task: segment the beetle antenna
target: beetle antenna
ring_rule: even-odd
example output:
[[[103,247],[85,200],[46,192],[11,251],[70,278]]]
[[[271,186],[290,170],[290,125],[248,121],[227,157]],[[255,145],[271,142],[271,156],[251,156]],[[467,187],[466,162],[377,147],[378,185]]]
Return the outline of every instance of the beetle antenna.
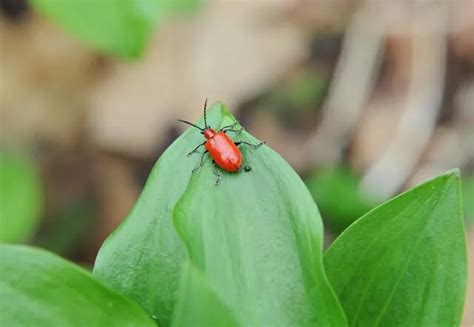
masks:
[[[207,109],[206,111],[207,107],[207,104],[208,98],[206,98],[204,106],[204,115],[205,129],[209,128],[208,127],[207,122],[207,114],[206,116]]]
[[[198,129],[202,132],[204,132],[204,129],[190,122],[184,120],[178,119],[178,121],[192,126]]]

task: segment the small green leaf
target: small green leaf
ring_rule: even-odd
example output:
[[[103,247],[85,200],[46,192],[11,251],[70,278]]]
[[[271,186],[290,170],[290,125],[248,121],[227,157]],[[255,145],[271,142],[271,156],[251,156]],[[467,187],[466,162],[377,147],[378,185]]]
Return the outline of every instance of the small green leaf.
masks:
[[[33,0],[32,3],[39,11],[47,16],[60,26],[72,33],[80,39],[94,47],[105,52],[128,58],[135,58],[141,55],[161,14],[160,7],[161,0],[100,0],[96,1],[68,0]]]
[[[361,216],[366,213],[376,205],[363,194],[359,188],[359,177],[347,167],[332,167],[319,170],[310,177],[307,182],[308,187],[322,213],[324,221],[328,223],[329,227],[338,232],[343,230]]]
[[[460,194],[460,180],[458,171],[452,171],[433,179],[387,202],[371,211],[353,224],[330,246],[325,255],[326,272],[345,310],[350,326],[459,326],[462,313],[466,284],[466,252]]]
[[[0,243],[14,243],[27,241],[35,230],[39,222],[42,200],[42,192],[39,177],[31,162],[24,158],[19,156],[8,155],[4,153],[0,153]]]
[[[474,176],[469,176],[462,179],[462,195],[463,199],[464,211],[465,220],[467,224],[474,225]]]
[[[322,264],[322,224],[314,201],[297,174],[274,152],[266,145],[256,149],[242,146],[245,163],[253,168],[250,172],[228,173],[221,171],[222,179],[220,186],[215,186],[216,177],[209,156],[199,171],[193,174],[192,170],[199,162],[200,154],[185,155],[204,139],[197,129],[190,128],[168,148],[158,161],[136,206],[126,221],[106,242],[99,253],[94,272],[105,283],[134,299],[163,325],[169,325],[174,309],[181,314],[174,314],[173,325],[190,325],[190,316],[206,325],[219,321],[229,325],[297,325],[302,326],[315,324],[345,326],[345,317],[325,275]],[[208,113],[208,123],[216,128],[233,123],[234,119],[221,104],[215,104]],[[257,140],[244,131],[240,134],[228,133],[233,139],[256,143]],[[186,268],[183,273],[182,265],[186,262]]]
[[[46,251],[23,246],[0,245],[0,326],[134,326],[156,326],[137,305],[103,286],[93,279],[90,273]]]

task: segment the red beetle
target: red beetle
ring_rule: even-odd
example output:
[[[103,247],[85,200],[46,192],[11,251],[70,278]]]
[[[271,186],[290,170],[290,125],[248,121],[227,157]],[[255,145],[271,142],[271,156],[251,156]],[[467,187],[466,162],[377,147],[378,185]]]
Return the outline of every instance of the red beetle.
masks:
[[[204,105],[204,117],[205,127],[203,128],[184,120],[178,119],[178,121],[185,123],[199,129],[204,136],[206,140],[202,143],[196,146],[192,151],[188,153],[188,156],[197,151],[203,144],[206,150],[202,154],[199,165],[192,171],[194,172],[202,166],[205,153],[209,153],[215,165],[228,172],[239,172],[242,166],[242,155],[238,147],[241,144],[249,145],[256,148],[262,145],[264,143],[253,144],[243,141],[235,142],[225,133],[230,132],[241,132],[242,128],[238,129],[234,129],[238,122],[225,126],[218,131],[208,126],[206,114],[207,102],[207,98]],[[216,170],[214,172],[217,176],[216,186],[218,185],[221,179],[220,173]],[[243,168],[247,171],[251,170],[248,165]]]

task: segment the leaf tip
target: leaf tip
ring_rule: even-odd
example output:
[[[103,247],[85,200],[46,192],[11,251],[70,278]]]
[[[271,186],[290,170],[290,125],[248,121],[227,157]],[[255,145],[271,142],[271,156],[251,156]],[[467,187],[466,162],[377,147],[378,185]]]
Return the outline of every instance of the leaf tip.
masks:
[[[446,181],[446,183],[451,182],[460,184],[461,178],[461,174],[459,169],[458,168],[454,168],[445,172],[445,173],[439,176],[442,179]]]
[[[444,174],[447,176],[456,178],[460,178],[461,173],[460,172],[459,168],[454,168],[450,170],[449,170]]]
[[[214,110],[218,110],[220,114],[225,115],[230,115],[230,112],[226,105],[221,101],[218,101],[214,103],[209,110],[210,111]]]

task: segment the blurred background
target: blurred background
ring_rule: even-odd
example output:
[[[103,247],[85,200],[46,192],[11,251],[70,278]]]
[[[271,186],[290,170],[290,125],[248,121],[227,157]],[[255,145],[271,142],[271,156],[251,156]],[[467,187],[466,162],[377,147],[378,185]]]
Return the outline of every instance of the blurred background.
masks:
[[[474,324],[473,272],[474,242],[473,224],[474,218],[474,0],[408,0],[404,1],[362,0],[262,0],[258,1],[148,0],[57,1],[53,0],[0,0],[0,242],[33,244],[53,251],[87,267],[91,265],[102,242],[126,216],[136,200],[151,168],[162,152],[185,129],[176,122],[177,118],[196,119],[201,115],[204,99],[208,96],[210,102],[223,101],[246,128],[282,155],[298,172],[315,198],[324,219],[328,243],[353,221],[381,202],[431,177],[458,166],[462,171],[466,226],[470,255],[470,286],[464,320],[465,325]]]

